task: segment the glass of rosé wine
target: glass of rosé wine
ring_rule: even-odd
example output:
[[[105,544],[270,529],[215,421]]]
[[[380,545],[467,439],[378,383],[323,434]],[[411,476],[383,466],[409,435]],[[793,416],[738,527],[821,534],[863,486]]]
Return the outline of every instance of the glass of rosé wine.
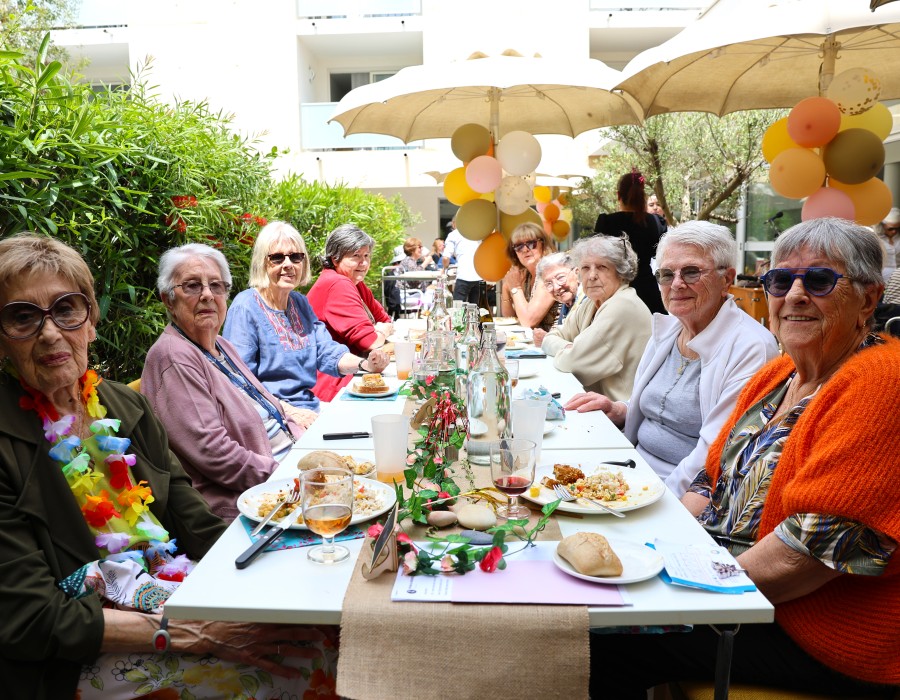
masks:
[[[527,518],[531,511],[518,503],[518,496],[526,491],[533,483],[535,476],[535,442],[528,440],[510,438],[492,442],[490,446],[490,455],[491,477],[495,487],[509,497],[509,505],[498,508],[498,515],[509,520]]]
[[[311,531],[321,536],[323,540],[322,544],[311,548],[308,552],[308,558],[316,563],[330,564],[340,562],[350,557],[350,550],[334,543],[334,537],[345,529],[350,523],[352,517],[354,500],[354,486],[352,473],[347,469],[319,467],[303,472],[301,476],[302,512],[305,526]]]

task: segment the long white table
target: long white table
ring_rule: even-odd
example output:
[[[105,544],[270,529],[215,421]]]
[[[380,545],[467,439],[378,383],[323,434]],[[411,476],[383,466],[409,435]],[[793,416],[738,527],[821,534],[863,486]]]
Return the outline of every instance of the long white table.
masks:
[[[343,598],[363,539],[343,543],[351,550],[351,558],[342,564],[325,567],[308,562],[305,548],[266,552],[245,570],[236,570],[233,560],[251,544],[243,526],[235,521],[166,604],[166,612],[171,618],[318,624],[340,624]],[[685,624],[758,623],[773,621],[774,613],[771,605],[759,592],[731,595],[710,593],[668,585],[657,577],[647,581],[626,586],[633,605],[628,607],[590,608],[589,614],[591,626]],[[561,515],[559,521],[563,536],[582,530],[599,532],[607,536],[639,542],[651,541],[657,537],[682,543],[709,543],[711,539],[669,491],[654,504],[627,513],[623,520],[607,515],[576,517]],[[631,458],[638,462],[638,470],[650,469],[634,449],[583,452],[561,451],[547,453],[547,460],[565,462]],[[295,464],[308,448],[294,447],[272,478],[285,478],[296,474]]]

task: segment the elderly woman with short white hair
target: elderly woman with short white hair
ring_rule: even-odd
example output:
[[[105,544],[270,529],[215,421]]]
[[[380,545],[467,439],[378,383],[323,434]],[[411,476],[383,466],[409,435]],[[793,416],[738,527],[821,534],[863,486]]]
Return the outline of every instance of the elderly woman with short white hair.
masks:
[[[194,243],[167,250],[160,259],[157,287],[171,321],[148,352],[141,380],[141,392],[147,397],[168,432],[171,447],[214,513],[230,521],[238,515],[237,497],[247,489],[267,480],[278,465],[276,458],[284,455],[304,430],[285,414],[278,401],[247,368],[235,346],[218,334],[226,317],[226,302],[232,279],[224,254],[206,245]]]
[[[637,257],[626,239],[597,236],[579,241],[570,253],[585,299],[566,318],[562,326],[554,326],[542,341],[542,349],[554,359],[554,365],[558,370],[572,373],[588,391],[598,392],[625,401],[631,394],[635,373],[650,334],[651,314],[630,284],[637,271]]]
[[[703,221],[690,221],[668,230],[657,247],[659,266],[656,276],[668,315],[654,314],[652,334],[638,368],[630,401],[593,393],[575,395],[565,407],[581,411],[602,410],[620,428],[661,478],[680,498],[702,468],[710,445],[733,408],[746,381],[769,360],[777,356],[777,344],[772,334],[737,306],[728,290],[735,277],[736,244],[728,228]]]
[[[318,415],[319,400],[314,394],[318,373],[336,377],[354,374],[358,369],[378,373],[386,367],[389,358],[380,350],[373,350],[360,357],[350,352],[346,345],[334,341],[322,321],[318,319],[309,302],[296,288],[310,283],[309,259],[303,236],[287,222],[273,221],[261,230],[255,242],[250,263],[249,288],[236,296],[227,314],[223,334],[235,346],[246,365],[271,393],[288,404],[282,408],[300,425],[308,427]]]

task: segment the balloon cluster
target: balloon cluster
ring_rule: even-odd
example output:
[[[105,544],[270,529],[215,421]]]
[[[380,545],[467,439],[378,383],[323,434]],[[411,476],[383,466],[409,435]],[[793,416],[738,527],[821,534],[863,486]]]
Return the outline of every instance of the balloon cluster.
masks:
[[[563,209],[565,197],[559,194],[558,188],[535,187],[535,170],[541,159],[541,146],[532,134],[522,131],[508,132],[495,147],[490,131],[479,124],[466,124],[456,129],[451,139],[451,150],[465,164],[449,172],[444,181],[444,193],[448,201],[460,207],[456,217],[456,228],[465,238],[482,242],[473,258],[476,271],[486,281],[495,282],[501,279],[512,265],[506,255],[507,243],[514,229],[522,223],[533,222],[559,238],[568,236],[571,213]]]
[[[878,100],[881,93],[881,81],[867,69],[855,68],[837,74],[827,89],[825,97],[811,97],[799,102],[786,117],[772,124],[763,135],[762,154],[770,164],[769,178],[772,188],[780,195],[794,199],[806,199],[801,212],[802,220],[831,216],[852,220],[863,225],[873,225],[883,220],[892,206],[891,190],[876,176],[883,166],[885,158],[884,140],[890,133],[893,123],[891,112]]]

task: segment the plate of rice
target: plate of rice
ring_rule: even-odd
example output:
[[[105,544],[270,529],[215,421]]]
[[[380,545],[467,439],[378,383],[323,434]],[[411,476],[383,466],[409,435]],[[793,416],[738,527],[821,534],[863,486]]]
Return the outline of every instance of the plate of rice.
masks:
[[[276,515],[271,522],[275,523],[296,508],[301,508],[301,503],[283,505],[294,484],[294,478],[274,480],[257,485],[244,492],[237,500],[237,506],[240,513],[254,522],[261,522],[273,508],[279,507],[282,511]],[[351,524],[361,523],[375,518],[387,512],[396,501],[396,495],[392,487],[375,480],[354,476],[354,503]],[[288,529],[308,530],[301,517]]]

